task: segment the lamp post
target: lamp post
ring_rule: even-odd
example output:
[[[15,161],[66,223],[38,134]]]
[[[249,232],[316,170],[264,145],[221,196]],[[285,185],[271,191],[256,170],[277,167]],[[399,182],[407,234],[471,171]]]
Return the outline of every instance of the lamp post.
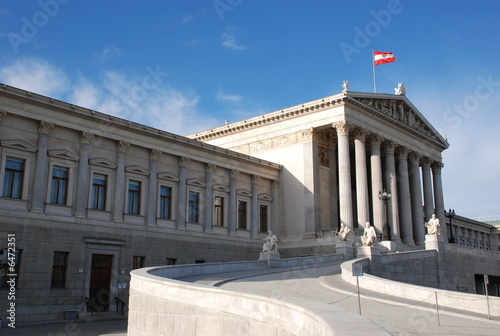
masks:
[[[384,235],[383,239],[386,240],[390,241],[391,239],[391,234],[387,219],[387,202],[391,197],[391,193],[384,190],[383,192],[379,190],[379,199],[384,202]]]
[[[444,213],[445,217],[449,218],[450,222],[450,234],[449,243],[455,244],[455,240],[453,236],[452,219],[454,216],[455,218],[455,210],[453,209],[449,209],[449,211],[444,210]]]

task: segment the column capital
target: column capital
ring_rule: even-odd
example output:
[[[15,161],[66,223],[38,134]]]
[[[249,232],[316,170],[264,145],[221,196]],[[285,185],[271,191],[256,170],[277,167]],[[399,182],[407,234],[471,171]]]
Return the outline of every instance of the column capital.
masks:
[[[397,143],[396,143],[392,141],[387,141],[383,143],[383,148],[386,153],[389,153],[394,154],[396,147],[398,146]]]
[[[54,127],[54,124],[46,121],[41,120],[43,121],[40,121],[40,124],[38,128],[38,132],[44,134],[48,134],[50,130],[50,129]]]
[[[408,148],[404,147],[398,147],[397,151],[398,159],[402,159],[406,160],[410,151]]]
[[[82,132],[80,138],[80,143],[86,144],[90,144],[91,141],[94,136],[94,134],[89,132]]]
[[[339,136],[340,135],[348,135],[350,129],[353,125],[349,123],[344,120],[343,120],[339,122],[332,123],[332,127],[335,128]]]
[[[211,173],[213,173],[217,167],[215,164],[211,163],[207,163],[205,168],[206,172]]]
[[[337,137],[332,134],[330,134],[328,138],[328,143],[329,147],[335,148],[337,145]]]
[[[422,157],[421,159],[421,163],[422,167],[426,168],[430,168],[432,163],[432,160],[430,158],[426,157]]]
[[[280,187],[280,180],[273,180],[272,183],[272,188],[275,189],[279,189]]]
[[[445,165],[441,162],[434,161],[431,165],[431,166],[433,173],[440,173],[442,169],[444,166]]]
[[[408,157],[411,164],[414,165],[419,165],[422,157],[422,155],[416,152],[411,152]]]
[[[150,152],[149,158],[153,160],[158,160],[162,153],[161,151],[156,149],[152,149]]]
[[[380,148],[382,143],[384,139],[384,138],[378,135],[373,135],[368,138],[369,143],[371,146],[372,147],[376,147]]]
[[[354,139],[360,141],[364,142],[366,138],[366,136],[370,133],[366,130],[361,128],[359,128],[354,131]]]
[[[117,151],[120,152],[125,152],[126,150],[130,145],[130,143],[122,140],[123,141],[119,141],[117,148]]]
[[[183,167],[187,167],[189,164],[191,160],[189,157],[183,157],[185,156],[181,157],[180,156],[179,162],[179,166]]]
[[[232,169],[230,172],[230,178],[236,178],[240,173],[240,171],[235,169]]]
[[[257,175],[253,175],[252,178],[252,183],[257,183],[261,180],[261,176]]]

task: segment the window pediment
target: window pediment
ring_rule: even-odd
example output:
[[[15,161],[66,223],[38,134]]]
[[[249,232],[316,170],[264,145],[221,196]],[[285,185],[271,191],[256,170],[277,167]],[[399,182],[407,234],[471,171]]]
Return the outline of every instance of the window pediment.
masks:
[[[138,174],[140,175],[149,176],[150,172],[146,169],[138,165],[133,165],[129,166],[126,166],[125,169],[126,172]]]
[[[189,179],[186,181],[187,185],[195,186],[204,188],[205,186],[206,188],[206,183],[196,178],[191,178],[193,179]]]
[[[3,147],[7,147],[15,149],[20,150],[31,152],[36,152],[37,148],[37,147],[30,144],[22,140],[18,139],[14,139],[12,140],[3,140],[2,139],[1,144]]]
[[[179,178],[175,175],[169,172],[164,172],[162,173],[158,173],[157,176],[158,179],[169,180],[169,181],[178,182],[179,180]]]
[[[117,165],[109,160],[104,158],[92,158],[94,159],[90,159],[89,162],[92,165],[94,165],[103,167],[111,169],[116,169]]]
[[[262,193],[258,195],[258,199],[264,201],[272,202],[273,201],[273,197],[266,193]]]
[[[79,156],[76,154],[69,151],[65,149],[57,149],[53,150],[49,150],[48,153],[49,156],[65,160],[76,161],[80,160],[79,159]]]
[[[213,190],[217,191],[226,192],[230,192],[230,188],[229,188],[222,184],[216,184],[212,186]]]
[[[252,197],[252,193],[249,190],[245,189],[239,189],[236,191],[237,195],[242,196],[248,197]]]

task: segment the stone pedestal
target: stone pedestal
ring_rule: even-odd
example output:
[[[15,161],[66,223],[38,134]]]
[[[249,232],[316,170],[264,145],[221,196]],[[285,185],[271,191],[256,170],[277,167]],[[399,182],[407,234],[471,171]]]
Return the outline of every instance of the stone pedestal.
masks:
[[[392,241],[385,240],[378,243],[382,251],[382,253],[391,253],[396,252],[397,248],[397,246],[396,242]]]
[[[354,244],[351,242],[345,241],[341,241],[336,243],[336,253],[339,254],[343,254],[345,259],[345,260],[349,260],[355,258],[355,251]]]
[[[279,267],[280,260],[280,256],[279,252],[272,253],[266,252],[261,252],[259,256],[259,260],[266,261],[267,261],[269,269],[270,268],[275,267]]]
[[[428,250],[436,250],[439,252],[444,252],[445,250],[445,246],[444,237],[440,235],[426,235],[425,238],[425,249]]]
[[[357,252],[357,256],[358,258],[363,257],[369,257],[370,259],[374,256],[380,256],[380,249],[376,247],[370,246],[361,246],[363,247],[358,247]]]

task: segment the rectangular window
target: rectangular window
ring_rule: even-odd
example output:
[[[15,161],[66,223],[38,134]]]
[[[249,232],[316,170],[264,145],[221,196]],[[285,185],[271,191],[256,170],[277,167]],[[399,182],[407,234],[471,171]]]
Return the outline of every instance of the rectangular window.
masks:
[[[145,264],[145,257],[139,256],[134,256],[133,259],[133,269],[143,268]]]
[[[238,201],[238,229],[241,229],[246,230],[247,228],[247,202],[240,201],[239,203]]]
[[[199,194],[190,192],[189,195],[188,216],[188,221],[194,223],[198,223],[199,217]]]
[[[171,197],[172,191],[170,187],[162,186],[161,185],[160,192],[159,217],[162,218],[167,219],[171,219]]]
[[[259,216],[260,220],[259,226],[260,232],[268,232],[268,206],[262,205],[260,207],[260,212]]]
[[[176,263],[177,259],[173,258],[166,258],[166,265],[176,265]]]
[[[139,215],[140,207],[140,193],[141,183],[138,181],[134,181],[130,180],[129,182],[128,191],[128,201],[127,212],[128,214]]]
[[[13,251],[8,249],[0,250],[1,254],[0,255],[0,288],[9,288],[10,286],[8,282],[9,279],[8,274],[17,274],[16,281],[16,289],[19,283],[19,274],[20,268],[21,254],[22,250],[17,250]],[[14,270],[11,269],[11,265],[10,267],[9,264],[15,264]]]
[[[68,181],[68,169],[61,167],[54,167],[52,171],[52,181],[51,188],[50,203],[55,204],[66,204],[66,200]]]
[[[106,203],[107,175],[98,174],[94,174],[93,176],[91,202],[91,208],[98,210],[105,210]]]
[[[213,225],[216,226],[223,226],[224,224],[224,208],[223,210],[224,203],[224,199],[221,197],[217,197],[216,195],[214,202],[214,221]]]
[[[5,165],[5,171],[3,185],[2,196],[12,198],[21,199],[22,195],[23,182],[25,161],[21,159],[7,158]]]
[[[51,284],[51,288],[65,288],[66,286],[67,263],[69,252],[64,252],[54,251],[53,257],[52,276]]]

